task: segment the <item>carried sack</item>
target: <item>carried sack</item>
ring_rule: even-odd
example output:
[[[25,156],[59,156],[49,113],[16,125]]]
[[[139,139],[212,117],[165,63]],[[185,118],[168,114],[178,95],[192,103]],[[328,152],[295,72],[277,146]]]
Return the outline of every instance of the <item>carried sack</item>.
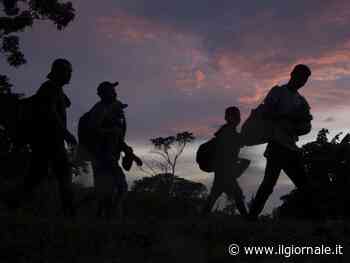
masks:
[[[294,137],[301,136],[307,134],[311,131],[312,126],[311,125],[312,116],[310,113],[310,109],[306,101],[304,99],[304,103],[298,113],[301,119],[297,120],[292,120],[284,118],[278,119],[273,120],[268,118],[269,112],[266,108],[264,103],[260,104],[257,108],[252,110],[249,116],[242,126],[241,133],[243,140],[243,144],[247,146],[252,146],[266,143],[273,140],[280,141],[280,140],[284,141]]]
[[[214,171],[214,160],[215,156],[216,138],[213,138],[208,141],[202,144],[201,144],[196,153],[196,161],[202,171],[207,172],[209,173]]]
[[[244,145],[249,146],[257,145],[267,143],[273,136],[275,122],[271,120],[264,118],[263,113],[264,115],[263,104],[260,104],[257,108],[252,110],[249,116],[243,124],[242,126],[241,133]]]
[[[281,138],[289,133],[293,136],[300,136],[308,134],[311,130],[312,126],[311,125],[312,116],[310,114],[310,117],[297,122],[293,122],[286,120],[272,120],[264,117],[262,107],[263,109],[263,104],[257,108],[252,110],[249,116],[242,126],[241,133],[243,140],[243,144],[247,146],[252,146],[266,143],[272,140],[283,140]]]

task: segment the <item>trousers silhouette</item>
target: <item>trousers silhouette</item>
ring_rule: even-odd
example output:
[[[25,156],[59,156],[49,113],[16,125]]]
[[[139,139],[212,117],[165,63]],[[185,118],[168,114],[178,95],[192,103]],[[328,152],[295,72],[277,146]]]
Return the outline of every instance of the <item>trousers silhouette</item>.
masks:
[[[268,198],[271,195],[279,177],[281,171],[283,170],[286,174],[291,180],[297,188],[304,188],[309,185],[305,170],[303,164],[300,152],[296,151],[293,151],[274,142],[268,144],[265,154],[267,160],[264,178],[258,190],[256,195],[251,204],[250,211],[250,215],[256,217],[261,213]]]
[[[203,210],[203,214],[206,214],[210,212],[212,208],[219,196],[223,193],[225,193],[230,200],[234,200],[236,204],[237,208],[241,215],[245,216],[247,215],[247,211],[244,202],[244,196],[242,191],[238,183],[235,178],[234,180],[233,177],[230,183],[222,183],[217,180],[214,179],[214,181],[210,194],[208,198],[205,206]]]

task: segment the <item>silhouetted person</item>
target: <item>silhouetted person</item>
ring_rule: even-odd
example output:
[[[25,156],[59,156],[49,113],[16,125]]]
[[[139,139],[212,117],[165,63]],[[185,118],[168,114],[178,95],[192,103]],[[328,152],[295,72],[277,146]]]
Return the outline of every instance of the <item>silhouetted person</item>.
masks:
[[[48,176],[49,165],[58,181],[63,210],[66,216],[74,216],[75,212],[73,204],[72,173],[65,146],[65,141],[70,145],[77,145],[76,139],[67,129],[66,108],[70,106],[70,101],[63,91],[63,87],[70,82],[72,71],[72,67],[69,61],[62,59],[58,59],[53,62],[51,70],[47,77],[49,79],[43,83],[33,98],[33,114],[32,127],[30,127],[30,145],[32,153],[31,163],[29,173],[25,176],[24,181],[17,189],[19,192],[17,198],[11,200],[11,204],[15,207],[20,205],[20,202],[30,194],[43,178]]]
[[[304,189],[308,187],[309,183],[305,171],[302,160],[301,152],[296,143],[298,139],[298,130],[304,125],[310,125],[312,117],[309,111],[310,107],[304,97],[299,94],[298,90],[304,86],[311,74],[311,70],[306,66],[300,64],[294,67],[291,73],[291,77],[288,83],[282,86],[277,86],[271,89],[264,101],[264,115],[265,117],[276,121],[276,127],[274,137],[268,144],[264,155],[267,160],[264,178],[251,205],[249,214],[251,219],[256,219],[261,212],[279,177],[281,170],[283,170],[295,185],[298,189]],[[310,193],[310,200],[312,198]]]
[[[98,216],[110,219],[112,215],[113,208],[116,205],[120,219],[123,215],[123,202],[127,193],[128,187],[123,169],[119,166],[119,161],[122,151],[127,156],[124,162],[129,166],[125,169],[130,169],[133,159],[129,156],[134,156],[132,148],[126,145],[125,141],[126,127],[126,122],[124,110],[127,106],[119,101],[115,89],[118,83],[103,82],[98,86],[97,93],[100,99],[89,112],[89,119],[90,127],[94,132],[94,142],[95,146],[89,148],[89,150],[93,157],[92,162],[94,177],[95,188],[98,201]],[[139,165],[142,163],[141,160],[137,160]]]
[[[216,138],[215,137],[216,142],[214,164],[214,171],[215,175],[213,185],[203,211],[203,215],[209,213],[218,197],[225,192],[229,199],[234,199],[237,207],[241,215],[247,216],[247,212],[242,191],[237,181],[238,176],[249,166],[249,160],[242,159],[243,165],[238,165],[238,156],[242,142],[239,134],[236,129],[241,120],[239,108],[235,107],[228,107],[225,112],[225,116],[226,124],[221,127],[215,134]]]

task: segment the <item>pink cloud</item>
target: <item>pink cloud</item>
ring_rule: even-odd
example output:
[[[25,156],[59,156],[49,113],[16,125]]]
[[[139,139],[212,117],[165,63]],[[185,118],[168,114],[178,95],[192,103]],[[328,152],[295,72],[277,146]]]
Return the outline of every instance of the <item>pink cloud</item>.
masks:
[[[337,89],[336,80],[350,76],[350,38],[346,41],[334,43],[323,48],[319,47],[317,42],[313,43],[315,51],[308,53],[311,42],[305,41],[305,50],[290,50],[291,45],[283,46],[288,37],[279,33],[270,32],[265,37],[269,40],[264,42],[263,35],[267,29],[257,27],[257,23],[263,18],[269,23],[273,21],[274,15],[270,11],[250,22],[250,30],[244,31],[238,40],[247,44],[244,48],[232,49],[228,45],[209,51],[203,43],[203,37],[194,32],[176,27],[172,25],[158,23],[145,17],[131,15],[118,9],[112,17],[100,17],[97,21],[97,31],[100,36],[127,43],[130,47],[136,47],[147,55],[150,48],[159,55],[151,57],[155,63],[149,64],[140,58],[140,67],[155,67],[154,71],[158,70],[159,74],[154,76],[151,84],[147,84],[150,80],[144,80],[144,85],[152,86],[156,89],[174,89],[193,99],[194,104],[198,103],[198,107],[204,107],[197,98],[203,96],[215,98],[216,102],[208,107],[208,111],[215,107],[217,116],[214,120],[220,120],[219,110],[225,106],[220,104],[222,100],[228,103],[230,97],[233,103],[237,103],[245,109],[244,116],[261,101],[272,86],[283,83],[288,80],[289,74],[295,64],[302,63],[309,65],[313,72],[311,81],[303,91],[313,108],[320,109],[333,104],[346,104],[350,98],[350,93],[343,89]],[[324,39],[324,34],[316,26],[318,20],[320,25],[334,24],[338,25],[346,22],[346,11],[341,11],[342,17],[341,21],[335,17],[335,9],[340,8],[338,4],[329,12],[325,11],[318,17],[313,14],[307,17],[305,24],[306,31],[291,32],[290,39],[301,38],[296,44],[301,45],[306,33],[316,28],[315,37],[318,33]],[[177,119],[164,124],[167,128],[175,130],[189,127],[200,134],[209,132],[208,124],[211,120],[207,118],[203,118],[202,124],[193,125],[188,116],[182,116],[183,120]]]

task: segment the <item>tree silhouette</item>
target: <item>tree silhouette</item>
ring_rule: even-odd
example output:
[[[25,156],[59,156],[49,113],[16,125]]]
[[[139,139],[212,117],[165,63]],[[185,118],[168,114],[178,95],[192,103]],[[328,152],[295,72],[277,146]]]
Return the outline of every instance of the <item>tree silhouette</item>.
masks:
[[[5,75],[0,75],[0,94],[6,94],[11,92],[12,85],[9,82],[9,81],[8,77],[4,76]]]
[[[74,19],[75,11],[71,2],[66,2],[62,3],[58,0],[0,0],[0,7],[3,7],[4,16],[0,17],[0,52],[5,56],[8,63],[12,66],[17,67],[26,63],[26,59],[20,49],[20,40],[18,34],[33,26],[34,22],[37,20],[48,20],[53,22],[58,30],[62,30]],[[8,80],[5,75],[0,75],[0,90],[10,88],[9,85]]]
[[[171,178],[168,191],[170,197],[173,193],[173,184],[176,171],[176,168],[179,158],[188,144],[194,141],[195,137],[192,133],[186,131],[175,134],[177,136],[159,137],[153,138],[150,140],[153,146],[153,150],[151,151],[156,157],[149,161],[145,161],[144,163],[147,169],[141,169],[146,173],[153,176],[160,174],[167,174],[171,175]]]
[[[172,181],[174,185],[173,188],[173,197],[188,199],[189,198],[204,198],[207,194],[207,190],[205,186],[201,183],[195,182],[176,176],[173,177],[171,174],[160,174],[150,177],[145,177],[139,180],[135,181],[130,191],[141,193],[153,193],[161,195],[165,193],[166,195]]]
[[[127,214],[132,217],[141,218],[145,218],[149,217],[162,219],[177,218],[181,218],[185,216],[198,215],[201,207],[203,206],[207,196],[207,188],[201,183],[191,181],[168,173],[169,174],[160,174],[150,177],[145,177],[135,181],[130,190],[126,202]],[[172,195],[169,195],[169,189],[172,184],[173,188]]]

